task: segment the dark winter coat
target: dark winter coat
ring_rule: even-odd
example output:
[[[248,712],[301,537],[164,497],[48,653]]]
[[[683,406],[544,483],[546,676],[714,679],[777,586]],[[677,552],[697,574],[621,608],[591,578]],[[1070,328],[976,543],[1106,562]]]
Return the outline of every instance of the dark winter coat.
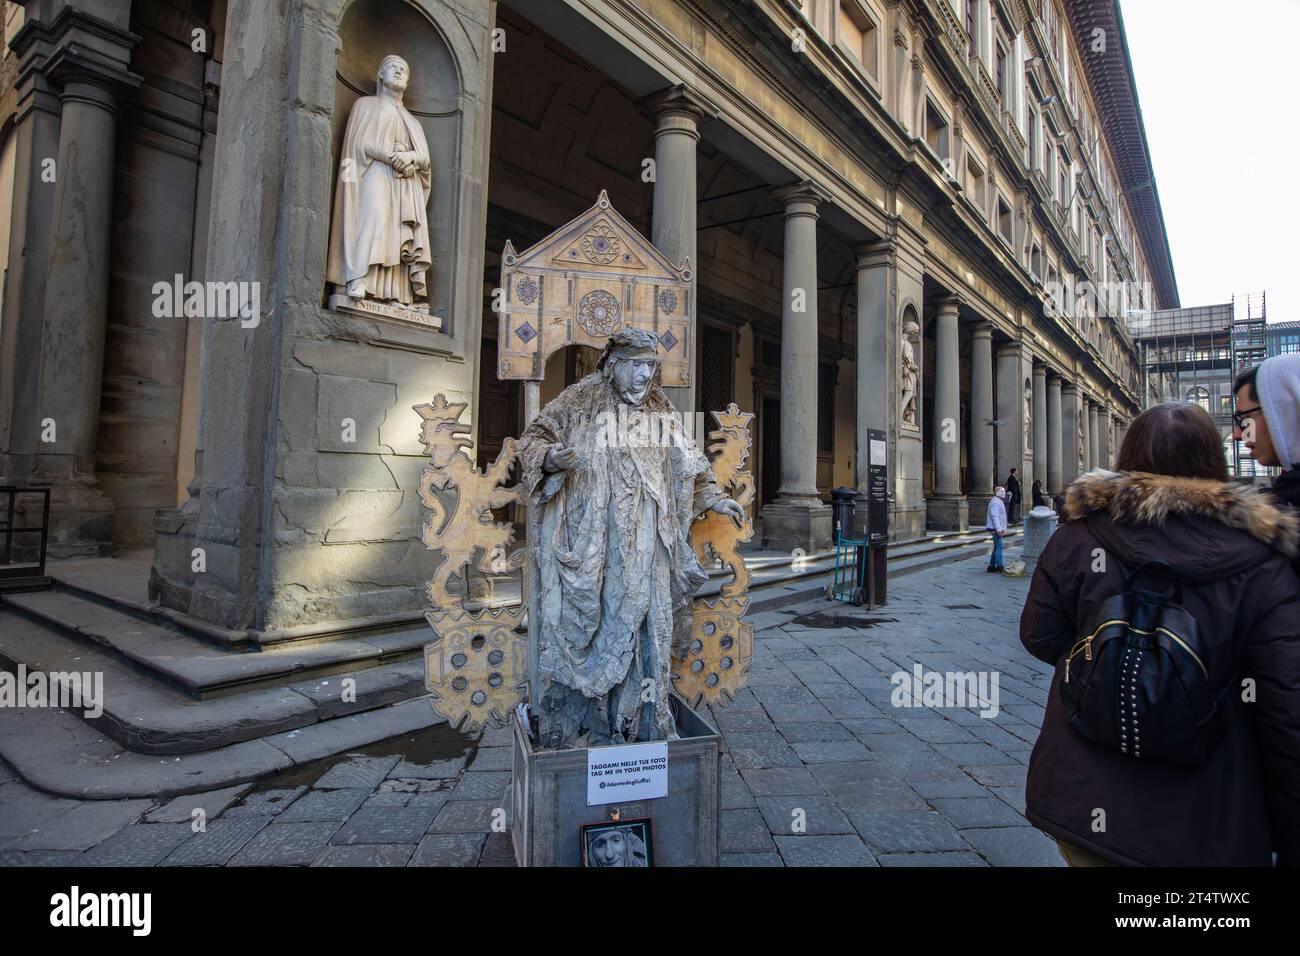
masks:
[[[1009,475],[1005,487],[1009,501],[1015,502],[1021,500],[1021,484],[1018,478],[1013,475]]]
[[[1283,472],[1274,483],[1272,490],[1275,497],[1292,508],[1300,510],[1300,463]],[[1300,555],[1293,563],[1293,568],[1300,576]]]
[[[1145,474],[1095,471],[1074,482],[1066,492],[1065,523],[1053,534],[1039,560],[1020,623],[1021,643],[1038,659],[1057,666],[1106,598],[1122,591],[1126,571],[1146,560],[1166,560],[1183,584],[1183,605],[1197,621],[1205,662],[1214,688],[1254,679],[1254,703],[1232,691],[1227,735],[1209,764],[1194,771],[1135,760],[1088,742],[1067,725],[1059,696],[1060,666],[1052,681],[1044,721],[1029,764],[1025,815],[1039,829],[1124,865],[1268,866],[1274,849],[1285,863],[1300,863],[1300,582],[1288,563],[1300,546],[1300,519],[1258,490],[1237,484]]]

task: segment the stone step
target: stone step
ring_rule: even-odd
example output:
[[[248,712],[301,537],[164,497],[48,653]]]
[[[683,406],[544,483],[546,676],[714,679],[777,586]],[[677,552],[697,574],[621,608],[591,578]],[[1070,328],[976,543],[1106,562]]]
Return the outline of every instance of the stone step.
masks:
[[[158,681],[152,673],[131,667],[103,649],[85,644],[44,623],[17,615],[13,610],[0,610],[0,664],[15,674],[19,666],[46,673],[96,673],[102,676],[102,713],[92,717],[76,710],[89,724],[132,751],[155,754],[180,754],[209,750],[422,696],[425,692],[423,658],[413,658],[336,676],[249,690],[205,700],[195,700]],[[355,680],[347,701],[343,700],[344,677]]]
[[[201,752],[167,757],[134,753],[66,710],[0,707],[0,755],[27,784],[50,793],[71,798],[105,800],[151,797],[162,798],[209,791],[236,785],[402,735],[419,732],[444,721],[434,713],[427,698],[411,700]]]
[[[258,650],[223,649],[198,642],[174,630],[140,620],[137,616],[62,590],[5,595],[3,606],[32,620],[46,624],[90,646],[98,647],[197,700],[298,680],[317,679],[416,656],[432,636],[425,622],[399,630],[356,638],[291,643]]]

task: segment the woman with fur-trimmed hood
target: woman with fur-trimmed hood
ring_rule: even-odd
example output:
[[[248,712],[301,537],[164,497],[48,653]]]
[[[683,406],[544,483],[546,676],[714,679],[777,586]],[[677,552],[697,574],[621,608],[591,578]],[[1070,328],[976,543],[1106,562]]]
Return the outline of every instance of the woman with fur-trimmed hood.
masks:
[[[1093,619],[1101,601],[1123,591],[1126,573],[1147,560],[1165,561],[1183,587],[1182,604],[1196,620],[1211,687],[1241,686],[1225,694],[1230,709],[1227,733],[1209,762],[1195,771],[1133,758],[1088,742],[1068,725],[1060,697],[1060,671],[1053,679],[1041,731],[1031,755],[1026,792],[1026,817],[1056,840],[1071,865],[1269,866],[1275,850],[1284,865],[1300,862],[1300,583],[1289,564],[1300,546],[1300,518],[1257,489],[1229,482],[1219,434],[1205,410],[1193,404],[1166,404],[1149,409],[1132,422],[1119,453],[1116,472],[1093,470],[1067,488],[1062,526],[1053,534],[1039,560],[1021,620],[1020,641],[1037,659],[1056,666]]]

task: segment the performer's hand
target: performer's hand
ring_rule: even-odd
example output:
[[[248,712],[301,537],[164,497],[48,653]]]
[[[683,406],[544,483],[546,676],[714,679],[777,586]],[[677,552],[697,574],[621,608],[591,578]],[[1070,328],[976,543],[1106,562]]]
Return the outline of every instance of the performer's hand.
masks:
[[[547,452],[543,464],[544,469],[549,472],[571,469],[577,461],[577,454],[575,448],[559,445],[555,445]]]
[[[715,503],[710,509],[714,512],[734,518],[738,520],[743,520],[745,513],[744,508],[732,498],[724,498]]]

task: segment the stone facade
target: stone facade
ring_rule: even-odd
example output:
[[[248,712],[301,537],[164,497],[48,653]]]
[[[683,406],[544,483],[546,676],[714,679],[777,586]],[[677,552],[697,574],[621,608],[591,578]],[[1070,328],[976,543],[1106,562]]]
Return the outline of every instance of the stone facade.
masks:
[[[554,5],[536,0],[134,0],[6,3],[7,48],[0,74],[0,185],[10,227],[0,340],[0,476],[54,491],[56,556],[154,548],[153,593],[164,606],[209,625],[272,638],[419,619],[430,557],[418,542],[419,404],[439,392],[465,403],[480,462],[526,424],[523,389],[497,379],[494,296],[505,241],[523,249],[587,207],[599,191],[674,263],[690,258],[696,319],[693,380],[669,393],[680,410],[706,411],[733,401],[754,418],[758,525],[769,548],[813,552],[830,544],[829,489],[843,484],[865,491],[867,429],[886,432],[891,473],[891,541],[982,525],[987,498],[1012,468],[1056,493],[1082,469],[1111,461],[1117,436],[1142,406],[1133,345],[1116,313],[1178,304],[1159,210],[1129,208],[1119,188],[1145,179],[1121,42],[1103,59],[1078,40],[1100,14],[1075,0],[827,0],[630,0]],[[387,52],[412,64],[406,104],[426,131],[433,166],[431,306],[440,330],[330,308],[325,272],[339,147],[348,111]],[[156,285],[176,278],[231,286],[256,313],[158,310]],[[575,348],[551,357],[538,399],[545,403],[590,360]],[[1120,305],[1083,290],[1126,282]]]

